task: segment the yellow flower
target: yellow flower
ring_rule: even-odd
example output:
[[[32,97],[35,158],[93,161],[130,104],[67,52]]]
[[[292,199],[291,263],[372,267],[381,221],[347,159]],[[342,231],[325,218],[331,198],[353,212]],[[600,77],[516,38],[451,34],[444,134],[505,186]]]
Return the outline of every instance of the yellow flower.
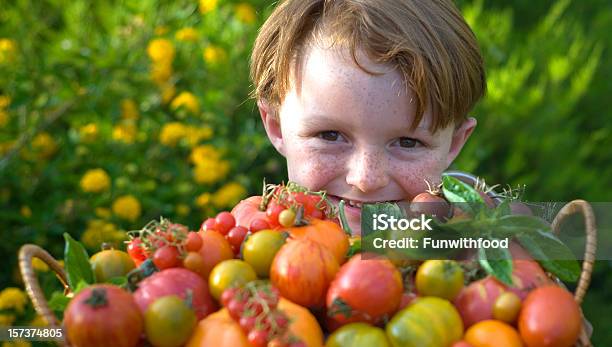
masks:
[[[36,315],[34,319],[29,323],[29,326],[39,327],[43,327],[48,325],[48,324],[46,320],[43,316],[37,315]]]
[[[227,55],[224,49],[218,46],[210,44],[204,49],[203,54],[203,58],[206,63],[210,65],[216,65],[223,62],[227,59]]]
[[[176,89],[174,85],[170,84],[163,84],[161,87],[161,95],[162,101],[164,104],[168,104],[174,97],[176,93]]]
[[[141,207],[140,203],[134,196],[130,195],[126,195],[116,199],[113,203],[112,206],[113,213],[119,217],[133,222],[139,218],[141,214]]]
[[[97,209],[96,207],[94,211],[96,215],[96,216],[100,218],[110,218],[112,214],[111,210],[107,208],[99,207]]]
[[[35,151],[39,153],[40,158],[49,158],[55,153],[57,149],[57,145],[55,141],[50,134],[44,132],[37,135],[32,141],[32,146]]]
[[[245,188],[240,184],[236,182],[230,182],[221,187],[214,195],[212,199],[213,204],[218,208],[230,207],[236,204],[245,196],[247,192]]]
[[[180,216],[187,216],[190,212],[191,211],[189,206],[185,204],[178,204],[175,209],[177,214]]]
[[[0,109],[6,108],[10,105],[11,101],[11,99],[9,96],[5,95],[0,95]]]
[[[137,105],[132,99],[124,99],[121,103],[121,116],[123,119],[130,120],[135,120],[139,118],[138,106]]]
[[[24,291],[18,288],[14,287],[6,287],[0,294],[0,310],[13,309],[20,313],[22,313],[26,304],[27,304],[28,300],[27,296]]]
[[[206,140],[211,138],[213,132],[211,128],[206,126],[198,128],[199,127],[188,126],[186,135],[187,141],[190,147],[193,147],[199,144],[201,140]]]
[[[165,124],[162,128],[159,139],[161,143],[167,146],[174,147],[182,138],[186,136],[187,128],[182,123],[178,122],[171,122]]]
[[[206,207],[211,201],[211,194],[209,193],[201,193],[196,199],[196,205],[201,208]]]
[[[121,245],[127,238],[125,231],[118,230],[116,226],[112,223],[103,221],[103,220],[94,219],[89,221],[85,231],[80,238],[84,245],[90,249],[98,250],[103,243],[110,243],[116,246]]]
[[[200,107],[199,102],[195,95],[189,92],[182,92],[177,96],[175,97],[171,104],[171,109],[176,110],[180,108],[180,107],[184,107],[191,112],[195,114],[199,113]]]
[[[0,110],[0,128],[2,128],[6,126],[8,124],[9,120],[9,116],[7,112],[1,109]]]
[[[200,184],[207,184],[214,183],[224,178],[227,174],[229,170],[229,162],[222,160],[216,160],[209,158],[203,158],[199,164],[194,167],[193,172],[195,181]]]
[[[240,3],[235,6],[235,14],[238,19],[242,22],[244,23],[251,24],[255,22],[257,18],[257,16],[255,10],[252,5],[251,5],[247,3]]]
[[[165,39],[153,39],[149,44],[147,48],[147,52],[149,56],[153,62],[157,63],[161,62],[169,64],[173,61],[175,54],[175,50],[173,44],[169,40]]]
[[[25,205],[21,207],[20,212],[22,216],[26,218],[30,218],[32,215],[32,211],[30,207]]]
[[[15,315],[11,314],[0,314],[0,326],[11,326],[15,319],[16,319]],[[4,346],[9,342],[4,342],[2,347],[6,347]]]
[[[0,38],[0,64],[5,62],[9,62],[14,60],[16,51],[16,45],[15,41],[7,38]]]
[[[219,160],[221,155],[219,151],[215,147],[211,145],[201,145],[192,149],[192,151],[189,158],[191,162],[198,166],[208,159]]]
[[[33,267],[36,271],[45,272],[49,270],[49,268],[47,264],[38,258],[34,257],[32,259],[32,265]]]
[[[176,32],[175,36],[178,41],[189,42],[195,42],[197,41],[199,36],[197,31],[194,28],[190,27],[186,27]]]
[[[14,141],[6,141],[8,142],[4,142],[0,143],[0,155],[3,155],[9,152],[13,146],[14,145]]]
[[[155,35],[160,36],[164,35],[169,32],[169,30],[168,26],[157,26],[154,31]]]
[[[166,84],[172,75],[173,72],[171,64],[172,63],[160,62],[155,64],[152,68],[150,74],[151,80],[153,80],[156,84],[161,85]]]
[[[109,189],[111,181],[109,175],[101,168],[89,170],[85,173],[80,182],[80,185],[83,191],[88,192],[98,193]]]
[[[96,141],[99,133],[99,129],[97,124],[93,123],[88,123],[80,128],[79,131],[80,137],[83,142],[88,143],[92,143]]]
[[[201,13],[204,14],[209,12],[215,9],[217,5],[218,1],[219,0],[200,0],[199,3],[199,8]]]
[[[122,122],[121,124],[114,126],[112,136],[113,140],[114,140],[130,144],[134,142],[136,138],[137,134],[137,129],[135,125],[129,122]]]

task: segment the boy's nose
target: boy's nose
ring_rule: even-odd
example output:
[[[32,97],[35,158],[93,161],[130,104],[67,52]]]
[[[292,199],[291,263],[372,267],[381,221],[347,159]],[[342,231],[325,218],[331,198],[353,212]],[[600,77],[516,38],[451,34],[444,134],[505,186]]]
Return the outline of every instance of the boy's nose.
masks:
[[[365,193],[373,192],[386,186],[389,182],[389,178],[387,172],[387,167],[383,153],[371,152],[366,152],[355,155],[349,163],[348,172],[346,179],[347,183]]]

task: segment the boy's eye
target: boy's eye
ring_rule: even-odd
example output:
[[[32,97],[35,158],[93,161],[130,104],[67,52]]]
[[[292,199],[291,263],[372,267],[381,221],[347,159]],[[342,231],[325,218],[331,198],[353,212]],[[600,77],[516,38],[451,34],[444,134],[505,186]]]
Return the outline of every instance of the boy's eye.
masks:
[[[419,145],[420,143],[421,142],[417,140],[412,138],[405,137],[401,137],[396,141],[397,145],[403,148],[413,148]]]
[[[325,131],[318,133],[318,137],[326,141],[337,141],[340,137],[341,136],[339,132],[335,131]]]

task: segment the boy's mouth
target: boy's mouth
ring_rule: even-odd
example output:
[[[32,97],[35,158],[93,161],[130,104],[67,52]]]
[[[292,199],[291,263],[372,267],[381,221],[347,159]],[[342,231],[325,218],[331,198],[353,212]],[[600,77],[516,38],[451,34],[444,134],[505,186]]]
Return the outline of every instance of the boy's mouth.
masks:
[[[366,201],[346,198],[334,195],[329,195],[329,198],[336,204],[337,204],[342,200],[344,200],[346,204],[345,206],[346,206],[357,209],[361,209],[362,205],[364,204],[385,203],[385,202],[392,203],[396,203],[403,200],[390,200],[370,201]]]

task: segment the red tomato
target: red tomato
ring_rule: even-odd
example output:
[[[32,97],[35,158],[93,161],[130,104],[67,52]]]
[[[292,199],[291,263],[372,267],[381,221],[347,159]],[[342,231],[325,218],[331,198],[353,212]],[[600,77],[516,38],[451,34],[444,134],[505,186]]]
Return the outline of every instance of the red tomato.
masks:
[[[143,262],[147,259],[147,257],[144,250],[142,246],[142,242],[140,238],[136,237],[130,241],[127,247],[127,251],[137,267]]]
[[[215,218],[208,218],[202,223],[201,228],[200,230],[205,231],[216,230],[216,222]]]
[[[352,257],[347,263],[342,266],[331,284],[327,293],[326,301],[328,315],[332,318],[330,324],[336,327],[353,322],[360,322],[377,324],[385,318],[390,318],[397,309],[402,299],[403,290],[402,275],[388,259],[362,259],[363,255],[359,254]]]
[[[238,254],[240,250],[240,248],[248,232],[248,231],[245,227],[241,226],[236,226],[229,231],[226,237],[230,244],[234,253]]]
[[[124,290],[116,286],[105,284],[101,285],[93,285],[82,290],[71,300],[64,314],[64,323],[69,342],[76,347],[103,347],[107,346],[128,347],[136,346],[144,327],[143,318],[139,309],[132,296]]]
[[[574,346],[579,336],[581,330],[582,320],[580,309],[573,297],[568,291],[560,287],[553,285],[534,289],[527,297],[524,302],[518,320],[518,325],[521,337],[526,343],[528,347],[569,347]]]
[[[218,233],[219,231],[222,235],[226,235],[229,231],[232,228],[236,225],[236,221],[234,217],[230,212],[224,211],[225,212],[221,212],[216,216],[215,220]]]
[[[266,210],[266,214],[267,220],[272,227],[278,227],[279,225],[279,219],[278,219],[280,212],[281,212],[287,208],[283,205],[279,204],[274,201],[273,201],[268,204],[268,206]]]
[[[269,229],[270,229],[270,225],[269,224],[265,219],[261,219],[257,218],[258,219],[253,219],[249,227],[249,229],[251,232],[255,233],[262,230]]]
[[[234,207],[231,212],[236,220],[236,224],[248,228],[251,224],[254,219],[266,219],[266,210],[260,210],[260,206],[262,201],[262,196],[253,196],[243,200]]]
[[[185,249],[189,252],[196,252],[201,248],[202,244],[202,239],[200,235],[196,232],[189,232],[185,241]]]
[[[179,252],[177,248],[173,246],[163,246],[155,251],[153,258],[153,262],[157,268],[161,270],[179,266],[181,262],[179,256]]]
[[[192,301],[192,306],[199,320],[216,310],[216,306],[212,298],[209,293],[208,285],[204,279],[195,273],[186,269],[180,268],[170,268],[153,274],[139,283],[138,288],[133,295],[135,300],[144,315],[149,305],[159,297],[170,295],[176,295],[184,299],[191,293]]]
[[[493,308],[497,299],[506,289],[503,285],[493,278],[489,276],[481,280],[474,282],[463,288],[454,301],[454,303],[461,316],[465,326],[467,328],[477,322],[485,320],[493,319]]]

